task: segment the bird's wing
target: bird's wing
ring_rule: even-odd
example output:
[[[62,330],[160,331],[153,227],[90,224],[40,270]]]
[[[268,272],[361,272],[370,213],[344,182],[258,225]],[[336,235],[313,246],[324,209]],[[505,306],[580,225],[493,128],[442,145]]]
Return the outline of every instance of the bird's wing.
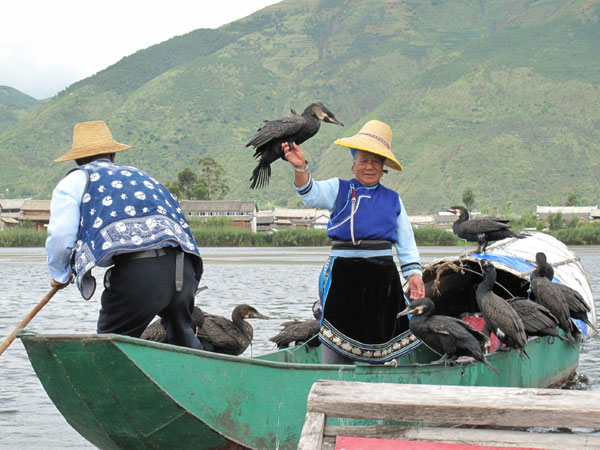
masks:
[[[541,305],[537,305],[539,306],[534,313],[527,317],[527,325],[538,330],[543,330],[547,328],[553,328],[558,325],[558,321],[554,315],[546,308]]]
[[[458,335],[465,335],[466,333],[464,329],[456,326],[453,322],[451,317],[438,315],[435,315],[430,317],[427,321],[427,323],[431,331],[435,332],[436,334],[457,336]]]
[[[285,138],[298,132],[305,123],[305,119],[301,116],[294,116],[286,118],[270,121],[260,128],[255,135],[245,146],[252,146],[256,148],[260,147],[269,142],[280,139],[285,140]]]
[[[160,319],[157,319],[151,323],[144,331],[140,337],[142,339],[150,340],[152,341],[166,343],[167,339],[166,331],[163,326]]]
[[[570,311],[574,312],[585,313],[590,312],[590,308],[584,300],[580,293],[566,285],[557,283],[554,283],[563,294],[568,304]]]
[[[511,226],[506,223],[498,220],[494,218],[486,218],[481,218],[471,219],[467,221],[462,224],[462,228],[470,232],[475,233],[485,233],[495,231],[502,229],[506,229]]]
[[[239,345],[236,339],[237,331],[234,327],[231,321],[223,317],[205,313],[204,325],[199,329],[197,334],[200,339],[209,341],[216,347],[228,349],[236,349]]]
[[[278,347],[282,346],[286,346],[290,343],[300,341],[304,342],[313,337],[319,332],[319,321],[312,319],[301,321],[296,320],[283,323],[283,330],[275,336],[268,339],[277,344]]]
[[[485,344],[489,341],[489,338],[484,334],[478,330],[468,323],[456,318],[450,317],[450,319],[454,320],[459,325],[468,333],[477,339],[480,343]]]

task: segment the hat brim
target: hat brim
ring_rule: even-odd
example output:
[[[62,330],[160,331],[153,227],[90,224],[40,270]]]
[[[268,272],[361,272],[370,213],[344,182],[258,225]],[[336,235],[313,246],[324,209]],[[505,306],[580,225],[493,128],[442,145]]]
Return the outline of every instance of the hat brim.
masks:
[[[384,164],[392,169],[399,171],[403,170],[402,165],[397,160],[389,149],[382,144],[376,142],[374,143],[372,139],[358,135],[352,136],[352,137],[337,139],[334,144],[349,148],[360,150],[376,154],[385,158]]]
[[[73,148],[65,154],[54,161],[59,162],[79,159],[97,155],[115,153],[134,147],[124,144],[122,144],[113,140],[110,140],[105,142],[87,146],[82,146],[77,148]]]

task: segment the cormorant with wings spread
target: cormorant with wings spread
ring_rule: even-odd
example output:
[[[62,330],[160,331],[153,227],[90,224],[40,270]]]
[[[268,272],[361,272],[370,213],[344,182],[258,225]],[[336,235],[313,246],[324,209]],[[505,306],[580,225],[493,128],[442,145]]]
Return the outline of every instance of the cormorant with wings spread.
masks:
[[[321,103],[317,102],[309,105],[302,114],[298,116],[293,109],[292,116],[280,119],[269,121],[259,129],[253,138],[245,145],[255,147],[254,158],[260,158],[258,166],[254,170],[250,179],[252,189],[265,187],[268,183],[271,173],[270,164],[280,158],[285,159],[281,146],[283,142],[294,142],[299,145],[315,135],[319,131],[321,121],[332,123],[343,126],[341,122],[337,120],[332,112]]]

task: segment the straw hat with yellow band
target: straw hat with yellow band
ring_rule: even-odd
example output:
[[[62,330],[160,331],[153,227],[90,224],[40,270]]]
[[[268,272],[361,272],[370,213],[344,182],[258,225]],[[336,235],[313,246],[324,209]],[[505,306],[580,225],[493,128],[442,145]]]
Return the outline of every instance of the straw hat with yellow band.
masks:
[[[73,160],[98,155],[119,152],[133,147],[114,140],[105,122],[101,121],[92,121],[75,124],[73,135],[73,143],[72,148],[65,154],[54,161],[57,162]]]
[[[333,143],[335,144],[353,149],[366,151],[372,153],[385,157],[384,164],[389,167],[402,172],[402,167],[393,154],[391,150],[391,145],[393,133],[391,129],[386,123],[376,120],[371,120],[364,125],[358,133],[351,137],[338,139]]]

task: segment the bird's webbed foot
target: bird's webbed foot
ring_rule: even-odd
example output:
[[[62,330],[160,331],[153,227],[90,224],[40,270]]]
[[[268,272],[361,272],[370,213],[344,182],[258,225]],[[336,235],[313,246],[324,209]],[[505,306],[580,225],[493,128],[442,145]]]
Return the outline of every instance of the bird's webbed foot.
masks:
[[[436,361],[435,361],[431,364],[443,364],[447,366],[452,366],[456,364],[456,358],[454,357],[449,357],[448,354],[444,354],[441,358]]]

